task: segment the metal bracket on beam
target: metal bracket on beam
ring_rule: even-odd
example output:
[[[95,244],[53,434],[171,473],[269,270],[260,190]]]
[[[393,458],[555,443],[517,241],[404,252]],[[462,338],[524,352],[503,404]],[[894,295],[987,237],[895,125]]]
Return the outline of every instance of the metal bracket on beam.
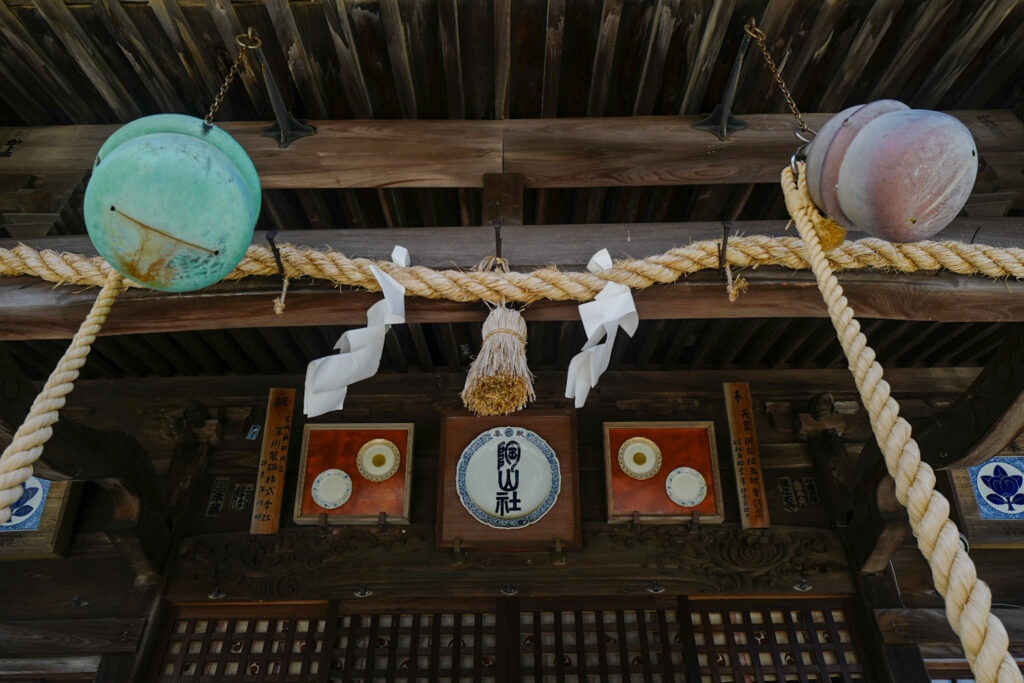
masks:
[[[275,123],[261,131],[261,135],[277,139],[279,148],[286,148],[297,139],[317,133],[316,126],[306,125],[304,121],[296,120],[291,113],[285,106],[283,98],[263,53],[261,49],[253,49],[252,52],[257,56],[276,119]]]
[[[715,135],[722,141],[726,141],[732,133],[747,128],[746,123],[730,115],[742,67],[750,41],[750,35],[745,33],[734,62],[723,96],[722,101],[709,116],[696,122],[693,127],[699,130],[707,131]]]

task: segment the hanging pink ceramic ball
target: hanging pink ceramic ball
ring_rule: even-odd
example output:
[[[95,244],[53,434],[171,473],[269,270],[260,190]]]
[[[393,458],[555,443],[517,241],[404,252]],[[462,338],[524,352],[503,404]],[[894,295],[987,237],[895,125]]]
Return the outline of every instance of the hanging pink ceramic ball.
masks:
[[[885,114],[896,111],[909,111],[909,106],[895,100],[879,100],[870,103],[849,108],[830,119],[816,136],[808,151],[807,162],[808,189],[814,202],[827,215],[844,227],[853,228],[852,222],[842,210],[837,193],[837,188],[840,169],[851,143],[868,123]]]
[[[854,226],[877,237],[896,242],[905,242],[929,238],[947,226],[962,209],[972,190],[977,172],[978,157],[975,143],[968,129],[958,119],[943,113],[925,110],[891,111],[874,119],[862,128],[849,145],[840,167],[836,191],[841,210]]]

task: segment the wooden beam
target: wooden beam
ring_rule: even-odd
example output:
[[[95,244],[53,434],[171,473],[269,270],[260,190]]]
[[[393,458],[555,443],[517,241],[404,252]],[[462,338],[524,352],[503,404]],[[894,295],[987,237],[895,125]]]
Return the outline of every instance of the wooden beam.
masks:
[[[486,121],[428,121],[424,120],[314,121],[319,133],[281,150],[273,139],[259,135],[266,122],[227,122],[220,124],[242,144],[254,161],[265,189],[422,187],[482,187],[484,173],[523,173],[527,188],[614,187],[661,185],[775,183],[795,148],[791,117],[783,113],[744,116],[748,127],[725,142],[692,127],[696,117],[627,117]],[[11,155],[0,159],[0,173],[89,172],[97,151],[116,126],[52,126],[30,128]],[[949,112],[969,127],[990,170],[1020,168],[1024,145],[1024,123],[1007,110]],[[1018,174],[991,172],[979,181],[976,192],[1022,192],[1024,185]],[[811,128],[820,128],[831,114],[804,114]],[[0,142],[15,134],[14,128],[0,128]]]
[[[350,325],[365,324],[366,310],[381,297],[376,293],[346,292],[341,295],[328,284],[297,283],[290,286],[285,315],[275,315],[271,301],[279,295],[280,283],[272,277],[217,285],[198,292],[171,294],[136,289],[121,295],[101,333],[107,335],[214,329],[321,325],[327,322]],[[954,321],[1024,321],[1024,284],[978,279],[950,274],[906,276],[881,273],[851,273],[844,276],[845,294],[862,317]],[[724,283],[716,274],[698,273],[677,284],[651,287],[634,295],[638,312],[643,319],[826,317],[826,310],[812,275],[762,267],[744,274],[751,287],[737,302],[728,303]],[[96,292],[57,286],[31,278],[10,278],[0,282],[0,340],[71,338],[90,308]],[[406,302],[407,320],[412,323],[473,321],[484,320],[486,309],[482,304],[416,299]],[[578,320],[577,302],[542,301],[525,310],[526,320]]]
[[[265,396],[271,387],[302,388],[305,374],[273,374],[269,375],[212,376],[79,380],[69,401],[72,406],[99,407],[122,401],[137,403],[197,400],[217,404],[232,400],[252,401],[252,396]],[[603,374],[594,400],[599,403],[604,397],[613,402],[642,386],[646,397],[679,397],[679,387],[685,386],[688,397],[720,402],[722,384],[736,377],[736,370],[650,371],[609,371]],[[744,370],[743,376],[763,394],[805,398],[824,391],[836,394],[852,395],[857,391],[852,376],[847,369],[814,370],[789,369],[785,370]],[[381,373],[349,387],[350,395],[377,398],[421,396],[432,401],[440,395],[456,396],[465,383],[465,372]],[[949,395],[963,391],[978,373],[978,368],[893,368],[886,373],[894,396]],[[539,396],[563,396],[565,383],[565,371],[539,370],[535,384]],[[160,391],[153,391],[156,381]]]
[[[944,609],[936,608],[904,608],[900,609],[875,609],[874,614],[886,644],[901,645],[960,645],[960,641],[950,626]],[[992,611],[1003,623],[1008,633],[1011,646],[1011,653],[1019,658],[1024,649],[1024,610],[995,607]]]
[[[16,621],[0,621],[0,657],[19,657],[41,655],[74,655],[101,654],[115,652],[134,652],[145,621],[137,618],[92,618],[88,619]]]
[[[795,527],[762,529],[760,538],[775,545],[770,556],[764,552],[728,555],[742,533],[732,524],[702,526],[700,534],[692,534],[682,525],[655,526],[639,537],[622,525],[586,524],[583,529],[584,547],[565,552],[571,572],[552,564],[550,552],[489,553],[485,563],[481,554],[470,552],[465,566],[453,567],[453,553],[436,548],[432,524],[395,525],[382,538],[355,527],[339,527],[331,534],[318,534],[312,529],[283,528],[278,536],[252,536],[234,533],[198,535],[184,540],[165,596],[170,602],[204,600],[215,578],[232,600],[297,600],[351,597],[353,584],[365,581],[374,595],[362,603],[371,606],[457,597],[462,600],[495,595],[495,573],[513,574],[531,596],[640,594],[657,579],[671,594],[776,594],[792,590],[793,578],[803,569],[808,548],[814,548],[814,588],[824,594],[840,595],[852,593],[852,580],[845,568],[838,536],[830,530]],[[267,555],[274,544],[286,544],[294,551],[258,574],[238,570],[239,557]],[[702,565],[702,553],[726,553],[723,573],[711,574]],[[353,564],[347,554],[358,551],[362,565]]]

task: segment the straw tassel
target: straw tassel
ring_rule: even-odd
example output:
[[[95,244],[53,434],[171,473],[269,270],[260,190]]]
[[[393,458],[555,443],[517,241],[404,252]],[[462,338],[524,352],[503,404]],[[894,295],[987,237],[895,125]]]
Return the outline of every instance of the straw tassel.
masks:
[[[527,327],[523,318],[517,310],[501,305],[492,310],[483,324],[483,342],[480,352],[471,365],[461,397],[466,407],[475,414],[483,416],[503,415],[518,411],[534,400],[533,375],[528,366],[525,352],[527,336]]]

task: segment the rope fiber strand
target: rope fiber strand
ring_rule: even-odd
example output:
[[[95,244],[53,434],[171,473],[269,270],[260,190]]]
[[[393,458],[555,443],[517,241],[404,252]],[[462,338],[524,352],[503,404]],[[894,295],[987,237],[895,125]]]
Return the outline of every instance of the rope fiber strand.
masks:
[[[52,435],[51,425],[58,421],[61,408],[65,405],[66,397],[71,391],[94,341],[123,285],[120,275],[111,271],[89,313],[72,340],[68,348],[49,377],[44,387],[34,400],[27,416],[0,457],[0,523],[6,523],[12,516],[11,506],[21,498],[24,483],[31,477],[33,470],[32,466],[41,456],[45,444]]]
[[[800,162],[798,180],[789,167],[782,172],[782,184],[787,207],[806,246],[811,265],[864,404],[869,413],[872,430],[883,453],[888,472],[895,479],[897,500],[907,509],[911,526],[921,552],[931,567],[935,587],[945,600],[948,621],[961,640],[967,661],[979,683],[1018,683],[1022,681],[1021,672],[1008,652],[1008,636],[1003,624],[991,611],[991,592],[986,583],[978,578],[975,565],[961,544],[959,529],[949,517],[949,501],[935,488],[935,476],[931,467],[922,461],[918,445],[912,437],[910,424],[899,416],[899,405],[892,397],[881,367],[839,285],[814,227],[819,215],[807,192],[804,164]]]
[[[674,282],[683,276],[707,269],[718,270],[721,240],[704,240],[641,259],[621,259],[611,268],[597,273],[566,271],[551,266],[528,272],[437,270],[421,266],[402,267],[390,262],[348,257],[340,252],[283,244],[279,249],[287,278],[308,277],[378,292],[380,288],[369,267],[376,264],[405,287],[408,296],[466,302],[473,301],[531,303],[539,300],[590,301],[609,280],[637,289]],[[946,270],[959,274],[979,274],[994,278],[1024,278],[1024,249],[996,247],[952,241],[924,241],[900,244],[872,238],[844,242],[825,256],[832,270],[876,269],[903,272]],[[0,276],[30,275],[59,284],[102,286],[113,269],[101,258],[21,246],[0,250]],[[725,262],[734,269],[773,265],[801,271],[811,268],[806,245],[798,237],[752,236],[730,236]],[[239,279],[252,276],[280,276],[280,272],[270,247],[252,244],[245,257],[227,279]]]

